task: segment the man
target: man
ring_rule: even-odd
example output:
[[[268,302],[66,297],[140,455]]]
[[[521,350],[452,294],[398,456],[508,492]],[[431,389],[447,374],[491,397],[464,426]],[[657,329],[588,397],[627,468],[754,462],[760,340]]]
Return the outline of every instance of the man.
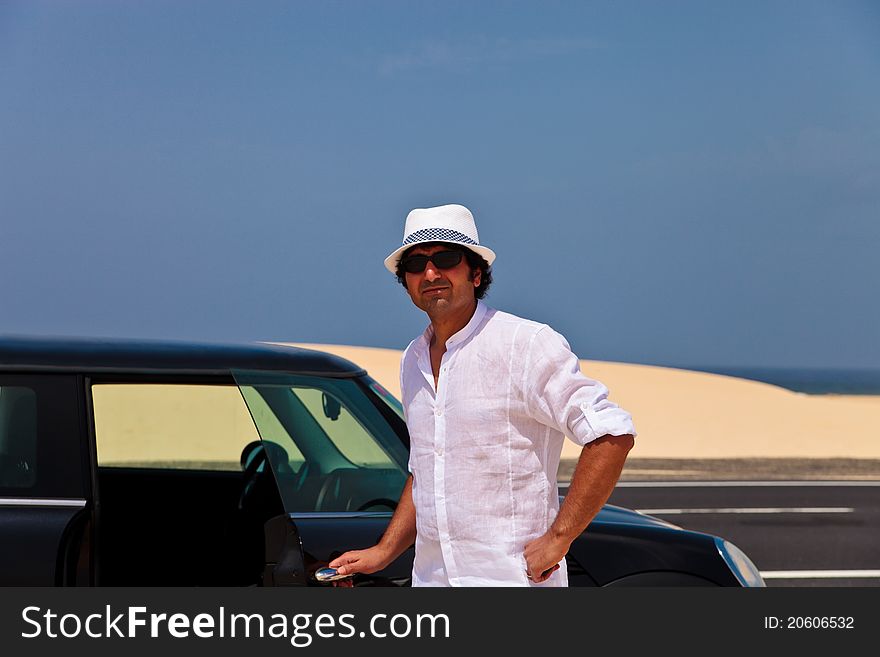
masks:
[[[410,211],[406,221],[403,243],[384,262],[406,288],[414,304],[427,313],[431,325],[405,350],[401,364],[401,394],[411,441],[408,479],[387,530],[375,547],[345,553],[330,563],[340,574],[371,573],[383,569],[415,542],[412,586],[568,586],[564,555],[609,497],[636,436],[630,415],[607,399],[607,387],[580,374],[578,360],[564,339],[547,326],[489,308],[480,300],[491,282],[490,266],[496,254],[480,243],[472,213],[459,204]],[[559,506],[556,477],[565,434],[584,446],[563,505]]]

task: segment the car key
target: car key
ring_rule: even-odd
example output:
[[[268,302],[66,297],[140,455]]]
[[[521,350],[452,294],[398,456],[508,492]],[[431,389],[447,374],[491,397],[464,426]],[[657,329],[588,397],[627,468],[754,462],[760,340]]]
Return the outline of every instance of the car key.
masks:
[[[326,568],[321,568],[315,571],[314,575],[316,580],[320,582],[329,582],[336,581],[352,577],[354,574],[339,574],[336,568],[324,567]]]

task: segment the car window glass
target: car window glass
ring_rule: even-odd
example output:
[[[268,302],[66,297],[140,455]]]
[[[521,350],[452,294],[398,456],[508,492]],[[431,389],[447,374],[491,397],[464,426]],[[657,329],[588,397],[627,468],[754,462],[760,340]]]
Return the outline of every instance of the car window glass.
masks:
[[[365,381],[371,390],[376,393],[376,397],[389,407],[401,420],[405,420],[405,416],[402,404],[386,389],[376,381],[369,377],[364,377]]]
[[[92,387],[98,462],[102,466],[240,471],[243,446],[260,439],[248,408],[236,387],[228,385],[150,384],[126,383],[96,383]],[[262,422],[274,431],[283,431],[283,427],[272,426],[273,417],[255,404],[254,412],[263,418]]]
[[[249,406],[254,409],[267,407],[276,420],[272,423],[266,422],[266,417],[255,411],[254,416],[288,512],[392,511],[406,479],[407,450],[400,437],[388,423],[368,396],[376,393],[352,380],[272,373],[235,371],[234,375]],[[305,456],[305,465],[299,470],[290,463],[290,453],[299,453]],[[283,434],[277,431],[278,424],[286,430]]]
[[[292,391],[300,400],[324,432],[328,438],[348,461],[360,467],[385,468],[394,466],[391,458],[342,402],[333,394],[316,388],[304,387],[291,387]]]
[[[36,483],[37,443],[37,400],[35,391],[31,388],[19,386],[0,386],[0,488],[30,488]]]

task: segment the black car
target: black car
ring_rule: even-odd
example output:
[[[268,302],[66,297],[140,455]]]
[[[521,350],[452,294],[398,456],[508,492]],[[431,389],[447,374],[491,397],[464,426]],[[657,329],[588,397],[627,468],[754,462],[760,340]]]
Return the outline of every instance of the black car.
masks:
[[[120,340],[0,337],[0,585],[192,586],[328,585],[315,580],[315,572],[344,550],[372,546],[383,533],[406,479],[409,441],[399,402],[355,364],[323,352],[265,344],[239,346]],[[656,585],[763,586],[758,570],[738,548],[715,536],[686,531],[661,520],[618,507],[606,506],[572,547],[567,558],[571,586]],[[410,585],[412,549],[380,573],[355,576],[355,586]]]

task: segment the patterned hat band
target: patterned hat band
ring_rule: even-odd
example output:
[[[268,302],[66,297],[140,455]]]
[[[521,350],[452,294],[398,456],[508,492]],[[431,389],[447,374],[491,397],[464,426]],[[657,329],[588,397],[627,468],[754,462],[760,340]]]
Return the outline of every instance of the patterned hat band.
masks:
[[[403,244],[406,245],[421,242],[435,241],[444,242],[455,242],[474,245],[478,245],[478,243],[462,233],[453,230],[441,228],[430,228],[416,231],[411,234],[404,240]]]

